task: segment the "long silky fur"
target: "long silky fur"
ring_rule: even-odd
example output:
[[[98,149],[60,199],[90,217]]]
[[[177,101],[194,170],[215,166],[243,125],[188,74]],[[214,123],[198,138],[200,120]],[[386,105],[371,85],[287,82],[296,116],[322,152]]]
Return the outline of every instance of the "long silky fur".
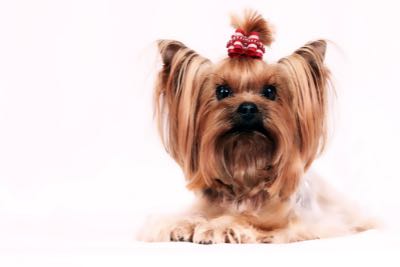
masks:
[[[179,42],[172,40],[160,40],[158,45],[164,64],[163,68],[159,73],[156,82],[154,99],[155,113],[161,138],[165,147],[168,152],[182,168],[186,177],[192,177],[197,168],[197,152],[196,118],[198,107],[198,99],[205,81],[205,74],[210,66],[210,62]]]
[[[305,169],[306,171],[315,158],[325,148],[327,133],[327,122],[328,90],[332,90],[330,79],[330,72],[323,63],[324,53],[327,41],[319,40],[314,42],[307,44],[288,57],[284,58],[279,61],[287,72],[292,90],[293,100],[293,104],[296,110],[299,133],[298,143],[301,154],[305,163]]]

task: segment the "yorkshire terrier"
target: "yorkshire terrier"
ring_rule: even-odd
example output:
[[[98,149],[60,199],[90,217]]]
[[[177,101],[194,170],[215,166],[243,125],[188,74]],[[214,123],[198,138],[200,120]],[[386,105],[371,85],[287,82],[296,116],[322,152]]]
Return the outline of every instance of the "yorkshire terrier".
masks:
[[[371,229],[374,223],[317,176],[309,170],[314,160],[322,151],[326,142],[328,97],[331,89],[330,73],[324,62],[327,43],[323,40],[310,42],[276,63],[267,63],[262,59],[266,48],[273,40],[273,33],[268,22],[255,11],[247,10],[242,17],[232,17],[232,26],[236,29],[227,45],[228,57],[216,64],[187,47],[182,42],[171,40],[160,40],[158,44],[163,66],[157,76],[155,90],[155,112],[162,140],[168,152],[182,169],[187,181],[187,187],[195,193],[198,201],[187,212],[161,221],[148,228],[143,238],[148,241],[185,241],[203,244],[222,243],[282,243],[339,236]]]

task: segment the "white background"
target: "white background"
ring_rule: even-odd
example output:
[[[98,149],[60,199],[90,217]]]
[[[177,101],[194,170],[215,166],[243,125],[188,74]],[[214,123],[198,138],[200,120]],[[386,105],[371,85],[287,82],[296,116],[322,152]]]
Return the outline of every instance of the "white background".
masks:
[[[328,265],[352,255],[354,262],[390,261],[400,246],[397,226],[400,222],[399,163],[400,140],[399,33],[400,18],[396,1],[205,1],[85,1],[5,1],[0,3],[0,263],[4,260],[3,266],[27,266],[49,264],[82,266],[135,264],[136,258],[160,263],[164,258],[183,264],[188,260],[193,264],[207,260],[237,259],[236,263],[252,261],[257,264],[266,259],[283,263],[313,262],[317,264],[322,260]],[[153,42],[160,38],[178,39],[215,62],[226,56],[225,45],[233,30],[229,26],[229,12],[239,12],[245,7],[256,8],[276,26],[276,40],[264,57],[271,63],[290,53],[308,41],[319,38],[328,38],[336,44],[328,48],[327,63],[334,75],[337,95],[334,105],[330,144],[324,154],[313,167],[339,189],[386,223],[385,229],[350,237],[288,245],[254,246],[218,246],[204,247],[188,244],[142,244],[134,241],[135,233],[148,214],[179,210],[191,202],[192,196],[184,187],[184,180],[178,166],[167,156],[159,142],[152,117],[152,85],[157,64]],[[335,251],[342,256],[325,261]]]

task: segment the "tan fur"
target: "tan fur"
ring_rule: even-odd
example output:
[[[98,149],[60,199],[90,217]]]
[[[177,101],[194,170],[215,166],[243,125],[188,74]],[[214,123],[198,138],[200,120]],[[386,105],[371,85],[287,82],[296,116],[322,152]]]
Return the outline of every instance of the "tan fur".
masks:
[[[198,201],[188,213],[155,225],[153,230],[143,238],[150,241],[190,241],[198,243],[252,243],[289,242],[342,235],[368,229],[372,223],[365,219],[348,203],[308,170],[313,161],[323,149],[326,141],[326,115],[330,85],[329,72],[323,62],[327,43],[322,40],[310,42],[275,64],[268,64],[261,60],[245,58],[228,58],[214,64],[179,42],[171,40],[163,40],[158,43],[164,65],[157,78],[155,93],[155,109],[162,140],[168,152],[181,167],[187,180],[187,186],[198,196]],[[234,127],[239,104],[250,101],[257,106],[262,117],[262,129],[258,131],[237,131]],[[259,31],[263,42],[269,45],[272,41],[272,32],[266,21],[255,11],[247,11],[242,21],[234,17],[232,24],[247,31]],[[216,87],[221,84],[228,85],[232,90],[232,96],[218,101],[215,95]],[[277,89],[277,98],[271,101],[260,94],[264,85],[274,85]]]
[[[235,16],[236,15],[231,16],[231,23],[232,27],[236,29],[239,28],[243,30],[247,33],[254,32],[259,32],[260,41],[264,44],[268,46],[273,42],[273,31],[271,25],[257,12],[253,10],[247,9],[244,13],[243,17]]]

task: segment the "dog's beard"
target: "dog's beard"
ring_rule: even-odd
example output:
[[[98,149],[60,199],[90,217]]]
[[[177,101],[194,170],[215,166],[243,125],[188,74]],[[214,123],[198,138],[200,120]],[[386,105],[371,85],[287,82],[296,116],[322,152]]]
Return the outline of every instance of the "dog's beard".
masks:
[[[274,179],[274,168],[271,164],[275,148],[275,144],[273,139],[267,130],[260,124],[251,127],[240,125],[234,126],[230,129],[216,138],[215,147],[215,165],[220,169],[219,173],[223,175],[214,178],[214,184],[212,188],[208,190],[209,193],[213,192],[218,195],[230,200],[241,200],[252,197],[262,192],[263,198],[267,194],[266,187],[272,183]]]

